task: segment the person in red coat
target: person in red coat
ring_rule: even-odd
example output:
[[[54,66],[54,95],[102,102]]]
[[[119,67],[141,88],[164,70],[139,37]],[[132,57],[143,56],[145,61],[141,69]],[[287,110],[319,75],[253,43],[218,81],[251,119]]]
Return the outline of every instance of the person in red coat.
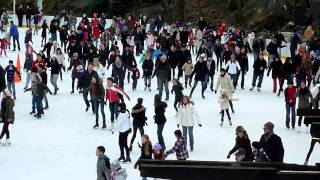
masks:
[[[289,127],[290,122],[290,111],[291,113],[291,121],[292,129],[295,129],[296,114],[295,113],[296,95],[296,87],[294,86],[292,81],[288,81],[288,86],[285,90],[284,95],[285,93],[286,110],[286,126],[289,130],[290,126]]]
[[[37,54],[37,59],[36,60],[32,62],[32,69],[36,69],[41,65],[45,66],[45,62],[42,57],[41,54]]]
[[[113,128],[114,119],[118,117],[118,109],[119,101],[123,102],[123,96],[126,96],[129,101],[130,99],[130,98],[118,85],[114,84],[114,82],[113,78],[109,77],[108,79],[107,77],[106,95],[106,102],[109,101],[109,108],[111,116],[111,124],[112,122],[111,128]]]

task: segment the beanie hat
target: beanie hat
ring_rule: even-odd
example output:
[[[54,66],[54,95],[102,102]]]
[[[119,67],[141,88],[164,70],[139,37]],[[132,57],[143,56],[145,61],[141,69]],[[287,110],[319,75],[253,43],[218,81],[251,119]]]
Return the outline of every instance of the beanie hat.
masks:
[[[117,170],[121,168],[120,162],[118,160],[114,160],[111,164],[111,166],[110,166],[112,170]]]
[[[239,148],[237,152],[235,154],[236,156],[245,155],[246,155],[246,150],[243,148]]]
[[[253,143],[252,141],[252,146],[257,149],[260,149],[261,147],[261,146],[260,142],[256,141],[254,141]]]
[[[266,128],[272,131],[273,131],[274,127],[274,124],[271,122],[267,122],[264,126],[264,128]]]
[[[162,148],[160,144],[158,143],[154,145],[154,150],[157,151],[158,151],[162,150]]]

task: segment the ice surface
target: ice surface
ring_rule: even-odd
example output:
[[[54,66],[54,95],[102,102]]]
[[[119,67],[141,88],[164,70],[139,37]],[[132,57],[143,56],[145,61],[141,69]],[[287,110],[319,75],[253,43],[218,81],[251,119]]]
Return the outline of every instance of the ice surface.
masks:
[[[58,81],[59,90],[56,96],[48,95],[50,108],[46,110],[43,118],[37,119],[28,114],[31,110],[31,94],[23,92],[25,77],[22,73],[22,83],[16,84],[17,94],[16,105],[14,109],[16,113],[16,120],[11,129],[12,143],[11,147],[0,146],[0,180],[65,180],[69,179],[88,180],[96,178],[96,163],[95,150],[98,145],[106,146],[106,153],[112,160],[119,157],[118,135],[110,132],[92,128],[96,117],[90,111],[85,113],[85,104],[80,93],[71,94],[71,73],[64,73],[64,79]],[[286,130],[285,125],[285,105],[283,95],[279,98],[272,92],[272,79],[265,75],[261,92],[249,91],[252,78],[252,58],[250,54],[250,72],[246,76],[245,90],[238,89],[234,95],[240,100],[234,103],[235,113],[232,117],[233,127],[229,127],[227,123],[221,129],[220,122],[219,105],[215,94],[208,89],[205,94],[206,100],[201,97],[199,84],[193,96],[195,106],[199,112],[203,127],[196,126],[194,130],[195,146],[194,152],[190,152],[190,159],[197,160],[227,161],[226,156],[234,144],[235,134],[234,128],[238,125],[243,125],[247,131],[251,140],[258,140],[263,132],[263,124],[268,121],[272,121],[275,125],[275,133],[281,136],[285,150],[285,162],[302,164],[309,148],[311,138],[309,133],[297,133],[297,130]],[[153,121],[153,97],[156,92],[156,77],[152,82],[152,92],[144,91],[143,79],[138,81],[138,90],[133,92],[131,86],[125,83],[125,89],[130,95],[132,100],[126,103],[130,110],[136,102],[137,97],[144,97],[144,104],[147,108],[148,124],[145,128],[145,133],[149,135],[153,143],[157,143],[156,126]],[[167,120],[164,130],[164,138],[168,148],[173,146],[175,139],[173,131],[177,129],[175,117],[175,111],[173,107],[174,96],[170,94],[169,107],[166,112]],[[133,163],[122,165],[128,170],[129,180],[140,179],[139,172],[132,167],[134,163],[140,155],[140,151],[136,144],[140,139],[138,133],[131,156]],[[5,67],[10,59],[16,61],[17,53],[9,52],[9,57],[0,57],[0,64]],[[317,144],[309,163],[313,164],[320,161],[319,152],[320,148]],[[25,29],[20,29],[20,41],[23,47],[20,53],[21,62],[23,66],[25,49],[23,45]],[[39,51],[41,39],[40,35],[33,38],[35,51]],[[110,115],[108,107],[104,107],[108,123]],[[191,88],[187,88],[184,93],[189,94]],[[175,159],[175,155],[171,155],[168,159]],[[52,85],[48,82],[49,88],[53,89]],[[50,78],[50,70],[47,74]]]

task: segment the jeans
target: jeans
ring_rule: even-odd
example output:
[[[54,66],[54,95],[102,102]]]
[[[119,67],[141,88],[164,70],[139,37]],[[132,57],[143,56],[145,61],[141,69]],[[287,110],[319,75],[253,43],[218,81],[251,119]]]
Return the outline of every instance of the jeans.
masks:
[[[52,42],[55,41],[57,41],[57,33],[55,32],[51,32],[51,36]]]
[[[201,81],[202,87],[202,95],[203,95],[207,85],[207,81]],[[195,81],[193,87],[192,88],[189,96],[192,97],[192,95],[195,89],[196,88],[199,81]]]
[[[237,78],[238,74],[229,74],[230,77],[233,83],[234,88],[236,88],[237,82]]]
[[[121,157],[124,157],[124,150],[126,151],[126,155],[128,159],[130,156],[129,150],[127,142],[127,139],[129,134],[129,130],[125,131],[127,132],[120,132],[119,135],[119,144],[121,155]]]
[[[168,84],[168,80],[165,80],[158,78],[159,82],[159,93],[160,97],[162,97],[163,85],[165,88],[166,94],[166,98],[169,98],[169,91]]]
[[[32,101],[33,99],[33,105],[35,105],[37,109],[37,114],[39,114],[43,112],[43,103],[42,105],[43,96],[38,96],[34,95]],[[33,107],[34,109],[34,106]]]
[[[259,77],[259,79],[257,87],[260,88],[261,88],[261,86],[263,79],[264,74],[263,73],[259,74],[255,73],[253,75],[252,86],[255,87],[256,85],[256,81]]]
[[[26,79],[25,88],[28,88],[29,82],[30,84],[31,77],[31,73],[27,71],[26,74]]]
[[[164,151],[166,148],[164,140],[163,135],[162,135],[165,123],[161,124],[158,124],[157,129],[157,131],[158,141]]]
[[[119,85],[120,88],[124,89],[124,79],[115,77],[114,79],[115,83]]]
[[[52,85],[53,85],[55,90],[59,89],[58,88],[57,84],[57,80],[59,76],[58,74],[51,74],[51,76],[50,81]]]
[[[241,88],[244,88],[245,77],[246,71],[242,70],[241,71]]]
[[[13,37],[13,45],[14,49],[13,49],[15,52],[16,48],[16,44],[17,42],[19,52],[20,50],[20,45],[19,38],[17,37]]]
[[[7,81],[7,85],[8,89],[10,92],[11,94],[12,92],[14,99],[16,96],[15,83],[14,79],[13,81]]]
[[[149,87],[150,89],[151,85],[151,76],[147,77],[148,76],[144,76],[144,81],[145,87]]]
[[[295,109],[295,105],[292,105],[288,103],[286,103],[286,126],[289,127],[290,121],[290,111],[291,113],[291,123],[293,129],[295,126],[296,116]]]
[[[115,116],[117,119],[118,117],[118,103],[120,102],[112,102],[114,103],[109,103],[109,108],[111,116],[111,122],[114,123]]]
[[[185,126],[182,126],[183,135],[186,139],[187,138],[187,134],[189,135],[189,139],[190,145],[191,150],[193,150],[194,145],[193,130],[193,126],[187,126],[189,127]]]
[[[99,106],[100,104],[100,109],[103,120],[103,125],[105,125],[105,118],[104,105],[104,101],[102,100],[103,101],[97,100],[92,101],[94,102],[94,106],[96,119],[96,124],[100,123],[99,122]]]
[[[139,129],[141,137],[144,133],[144,129],[143,126],[139,127],[135,126],[133,126],[133,135],[132,136],[130,145],[132,146],[133,143],[136,137],[137,131]]]
[[[88,95],[90,92],[90,98],[92,98],[92,92],[90,91],[83,91],[83,98],[87,107],[90,107],[90,103],[88,99]],[[94,111],[94,106],[91,100],[92,110],[93,113]]]
[[[253,52],[254,60],[255,62],[259,57],[260,52]]]

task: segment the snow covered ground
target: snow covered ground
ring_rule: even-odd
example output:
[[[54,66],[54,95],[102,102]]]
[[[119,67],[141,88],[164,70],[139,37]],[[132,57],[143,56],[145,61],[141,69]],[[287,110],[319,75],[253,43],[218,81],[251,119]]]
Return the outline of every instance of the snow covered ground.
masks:
[[[17,84],[17,97],[15,109],[17,119],[11,129],[12,143],[11,147],[0,146],[0,180],[6,180],[57,180],[74,179],[83,180],[96,179],[96,162],[95,151],[97,146],[102,145],[106,147],[106,154],[113,160],[119,157],[118,135],[110,132],[92,128],[95,118],[92,112],[85,112],[85,104],[82,99],[82,95],[77,93],[71,96],[71,76],[70,72],[64,74],[64,81],[58,81],[59,90],[56,96],[48,96],[50,107],[43,118],[37,119],[30,115],[31,107],[31,94],[23,92],[25,74],[22,75],[22,83]],[[265,76],[261,92],[249,92],[252,76],[252,68],[246,77],[245,90],[238,89],[234,95],[240,100],[234,103],[235,113],[232,117],[233,127],[229,127],[226,122],[224,127],[220,127],[219,105],[215,94],[209,90],[205,93],[206,99],[202,99],[200,93],[200,86],[194,91],[193,100],[200,115],[203,127],[194,128],[195,144],[195,151],[190,153],[190,159],[197,160],[226,161],[227,154],[234,144],[236,126],[243,125],[247,131],[251,140],[259,140],[262,133],[264,123],[271,120],[275,125],[275,133],[281,136],[285,150],[285,163],[303,163],[309,147],[311,136],[307,133],[299,133],[295,130],[286,130],[285,125],[285,107],[283,95],[279,98],[272,93],[272,79]],[[153,97],[156,92],[156,79],[153,79],[152,92],[143,91],[143,82],[140,78],[137,91],[132,92],[131,85],[125,84],[125,90],[131,95],[131,101],[126,104],[130,110],[136,102],[137,97],[144,97],[144,104],[147,108],[148,124],[145,128],[145,133],[150,136],[153,144],[157,142],[156,127],[152,119],[154,111],[153,104]],[[173,146],[175,139],[173,131],[177,129],[173,105],[174,97],[170,94],[169,107],[166,113],[168,121],[165,126],[164,137],[167,147]],[[141,153],[136,144],[140,139],[138,134],[131,156],[132,163],[123,166],[128,169],[129,180],[139,179],[139,171],[133,169],[134,163]],[[5,67],[10,59],[16,61],[17,53],[9,52],[9,57],[0,57],[0,64]],[[320,161],[319,152],[320,148],[317,144],[310,160],[310,165]],[[34,37],[34,47],[37,52],[40,48],[40,35]],[[24,29],[20,29],[20,43],[24,40]],[[22,66],[24,61],[24,45],[20,53]],[[105,110],[108,123],[110,114],[106,106]],[[190,87],[183,92],[189,95]],[[168,159],[175,159],[175,155],[171,155]],[[251,67],[253,59],[250,54],[250,61]],[[50,83],[49,88],[54,89]]]

